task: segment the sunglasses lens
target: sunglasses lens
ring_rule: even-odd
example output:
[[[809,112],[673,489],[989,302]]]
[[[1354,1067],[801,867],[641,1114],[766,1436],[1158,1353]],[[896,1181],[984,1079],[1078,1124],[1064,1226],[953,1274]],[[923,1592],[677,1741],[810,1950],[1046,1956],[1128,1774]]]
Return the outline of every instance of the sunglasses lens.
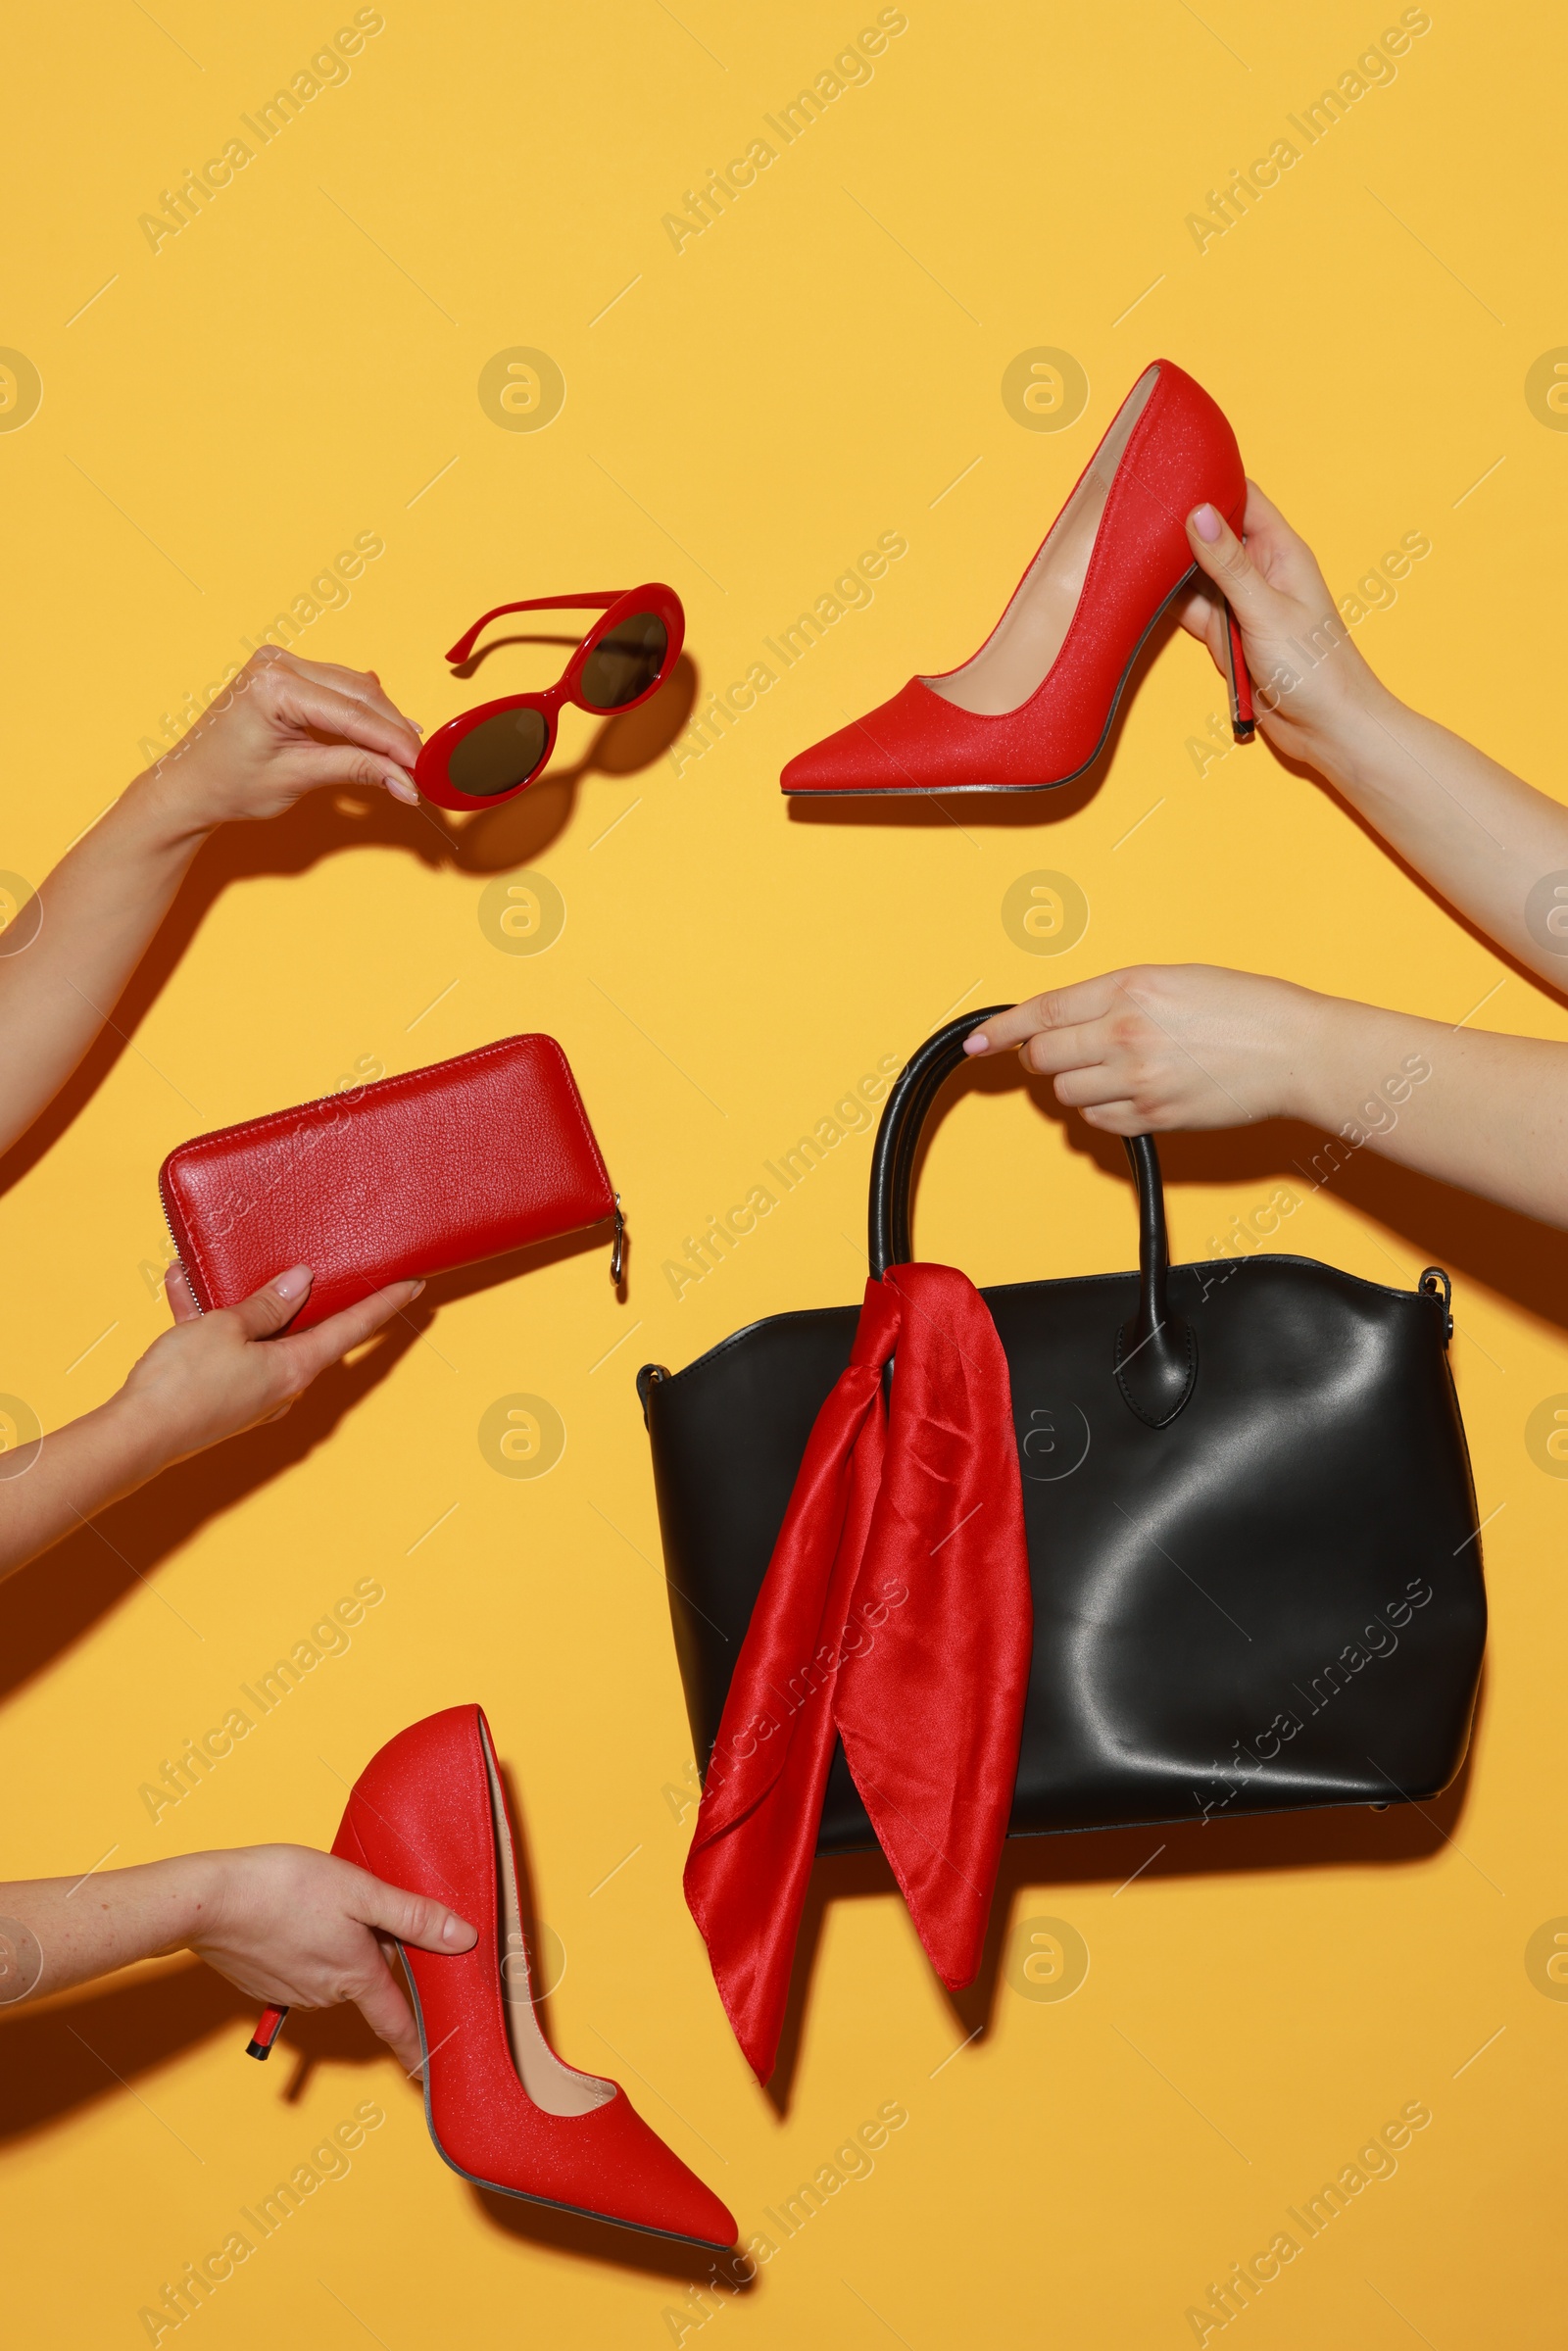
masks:
[[[461,739],[448,759],[448,777],[456,790],[471,798],[491,797],[513,790],[527,780],[544,757],[548,736],[546,721],[539,711],[527,707],[498,711]]]
[[[667,650],[668,638],[664,622],[654,612],[638,612],[621,621],[594,647],[584,665],[579,686],[584,701],[595,710],[610,710],[618,709],[640,697],[657,680]]]

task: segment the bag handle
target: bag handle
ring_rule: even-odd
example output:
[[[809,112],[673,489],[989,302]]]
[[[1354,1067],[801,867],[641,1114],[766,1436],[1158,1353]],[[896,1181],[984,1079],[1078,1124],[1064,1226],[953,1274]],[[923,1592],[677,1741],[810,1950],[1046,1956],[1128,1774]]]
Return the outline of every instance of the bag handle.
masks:
[[[1138,1189],[1140,1216],[1140,1298],[1137,1314],[1114,1332],[1112,1358],[1118,1386],[1129,1408],[1152,1429],[1167,1426],[1185,1406],[1197,1378],[1197,1343],[1190,1325],[1168,1309],[1168,1246],[1161,1168],[1152,1135],[1125,1138],[1125,1147]],[[878,1127],[871,1171],[868,1243],[872,1274],[880,1280],[890,1266],[912,1257],[911,1201],[914,1165],[922,1128],[947,1078],[962,1063],[965,1037],[1008,1006],[996,1005],[951,1020],[915,1051],[895,1082]]]

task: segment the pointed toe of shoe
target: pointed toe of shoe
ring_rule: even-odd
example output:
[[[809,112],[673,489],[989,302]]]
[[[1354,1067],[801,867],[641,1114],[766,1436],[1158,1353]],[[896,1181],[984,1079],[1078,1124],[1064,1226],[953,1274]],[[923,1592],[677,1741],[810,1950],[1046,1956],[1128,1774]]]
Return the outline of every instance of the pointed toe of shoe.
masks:
[[[604,2208],[626,2224],[727,2250],[735,2245],[738,2231],[734,2216],[631,2106],[622,2089],[616,2099],[618,2195]]]
[[[911,768],[908,755],[912,749],[903,709],[908,688],[902,695],[799,754],[784,769],[779,782],[786,796],[826,797],[910,791],[926,788]]]

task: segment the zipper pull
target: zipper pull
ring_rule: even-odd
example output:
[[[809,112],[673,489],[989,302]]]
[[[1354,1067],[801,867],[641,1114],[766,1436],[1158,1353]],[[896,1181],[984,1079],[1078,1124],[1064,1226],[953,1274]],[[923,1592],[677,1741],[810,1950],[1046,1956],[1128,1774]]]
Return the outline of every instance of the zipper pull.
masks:
[[[624,1268],[625,1255],[624,1249],[625,1222],[622,1212],[620,1196],[617,1191],[614,1197],[612,1248],[610,1272],[612,1284],[618,1288]]]

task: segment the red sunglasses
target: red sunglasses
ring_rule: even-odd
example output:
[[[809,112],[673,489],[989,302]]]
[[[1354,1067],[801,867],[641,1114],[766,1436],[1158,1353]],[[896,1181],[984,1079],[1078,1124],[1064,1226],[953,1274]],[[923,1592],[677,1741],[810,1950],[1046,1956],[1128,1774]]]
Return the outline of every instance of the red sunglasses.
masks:
[[[421,747],[413,775],[418,790],[431,803],[458,810],[500,802],[525,790],[546,767],[556,743],[558,710],[568,701],[596,715],[621,712],[648,699],[667,677],[683,649],[684,612],[677,595],[662,583],[647,583],[626,592],[540,598],[506,604],[483,614],[444,657],[456,667],[467,660],[482,629],[508,612],[600,608],[602,615],[578,645],[557,685],[544,692],[510,696],[478,705],[445,723]]]

